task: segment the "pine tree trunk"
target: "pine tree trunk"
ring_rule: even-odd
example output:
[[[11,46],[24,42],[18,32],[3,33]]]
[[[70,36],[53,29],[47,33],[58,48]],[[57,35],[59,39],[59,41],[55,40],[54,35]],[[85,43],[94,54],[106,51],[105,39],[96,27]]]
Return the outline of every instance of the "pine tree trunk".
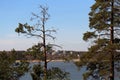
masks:
[[[111,25],[110,36],[110,40],[111,44],[114,44],[114,0],[112,0],[111,5]],[[114,80],[114,53],[111,49],[111,69],[110,80]]]
[[[44,27],[45,23],[44,22],[46,21],[43,20],[43,46],[44,50],[43,52],[44,54],[44,80],[47,80],[47,60],[46,47],[46,40],[45,42],[46,38],[45,34],[46,36],[45,31],[45,25]],[[44,20],[45,19],[45,15],[43,15],[43,18]]]

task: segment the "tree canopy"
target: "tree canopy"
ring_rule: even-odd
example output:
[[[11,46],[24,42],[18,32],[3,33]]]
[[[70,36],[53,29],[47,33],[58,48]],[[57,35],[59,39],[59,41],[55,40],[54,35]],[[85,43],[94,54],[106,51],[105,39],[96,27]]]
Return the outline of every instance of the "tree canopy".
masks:
[[[29,67],[29,63],[23,61],[19,62],[16,62],[16,51],[14,50],[9,52],[4,51],[0,52],[0,80],[20,80],[18,79],[26,73],[24,72],[28,72],[29,69],[28,65]]]
[[[85,80],[91,76],[94,78],[98,79],[99,78],[104,78],[109,79],[110,77],[110,80],[114,80],[114,69],[116,69],[116,65],[119,65],[119,63],[116,64],[117,61],[120,61],[120,56],[119,58],[115,58],[120,55],[120,52],[118,52],[120,44],[119,32],[120,28],[120,0],[95,0],[95,3],[91,6],[91,10],[89,14],[89,29],[90,27],[91,31],[86,31],[88,32],[84,33],[83,40],[88,41],[89,39],[93,43],[89,49],[88,47],[88,52],[84,54],[81,58],[81,61],[79,63],[75,63],[80,66],[86,65],[87,67],[87,72],[84,74],[83,75]]]

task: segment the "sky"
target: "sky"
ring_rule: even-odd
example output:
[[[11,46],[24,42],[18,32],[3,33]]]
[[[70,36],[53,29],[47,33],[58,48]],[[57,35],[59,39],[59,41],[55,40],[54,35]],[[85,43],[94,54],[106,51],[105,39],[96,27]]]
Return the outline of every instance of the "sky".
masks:
[[[90,7],[94,2],[94,0],[2,0],[0,3],[0,50],[12,50],[13,48],[17,50],[25,50],[29,48],[33,45],[38,44],[36,43],[41,42],[41,39],[33,37],[29,38],[22,34],[18,35],[15,31],[15,30],[18,26],[18,23],[23,23],[23,24],[27,22],[29,24],[35,24],[35,22],[31,22],[30,19],[32,16],[32,12],[39,14],[39,5],[46,5],[50,8],[49,9],[48,13],[50,14],[50,18],[47,23],[46,28],[48,29],[53,28],[57,30],[57,31],[58,32],[53,35],[57,38],[54,41],[47,39],[47,42],[56,44],[62,47],[60,50],[69,50],[82,51],[86,51],[90,45],[91,44],[90,42],[86,42],[82,40],[83,34],[84,33],[89,30],[89,18],[88,14],[90,11]],[[54,49],[58,49],[60,48],[56,48]]]

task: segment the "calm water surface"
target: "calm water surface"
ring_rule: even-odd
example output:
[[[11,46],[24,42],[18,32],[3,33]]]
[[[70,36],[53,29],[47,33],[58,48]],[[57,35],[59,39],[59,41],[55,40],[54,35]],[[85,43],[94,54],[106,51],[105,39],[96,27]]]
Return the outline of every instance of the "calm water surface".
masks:
[[[73,80],[82,80],[83,76],[82,78],[82,75],[85,71],[85,67],[84,67],[80,70],[78,70],[78,69],[73,62],[68,62],[70,63],[64,62],[49,62],[48,64],[48,68],[53,67],[58,67],[65,71],[70,73],[70,79]],[[30,74],[28,73],[26,73],[25,76],[21,77],[21,79],[19,80],[32,80]],[[114,80],[120,80],[120,76],[116,76],[116,79]],[[31,66],[35,64],[36,63],[31,63]],[[119,73],[115,75],[120,75]]]

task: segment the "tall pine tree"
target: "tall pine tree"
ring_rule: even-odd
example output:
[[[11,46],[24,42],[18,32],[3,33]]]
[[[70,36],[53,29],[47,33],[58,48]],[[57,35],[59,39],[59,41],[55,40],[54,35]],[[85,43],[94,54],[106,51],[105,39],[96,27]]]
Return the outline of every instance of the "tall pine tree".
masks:
[[[37,20],[37,23],[33,26],[28,25],[27,23],[25,24],[19,23],[18,27],[15,29],[15,32],[24,34],[30,37],[35,37],[43,39],[42,40],[43,46],[42,44],[43,49],[44,61],[44,80],[47,80],[47,55],[46,51],[47,53],[46,46],[46,37],[51,37],[49,38],[55,39],[55,37],[51,35],[52,32],[56,32],[57,31],[53,29],[49,30],[51,29],[46,29],[46,24],[49,19],[50,15],[48,13],[48,7],[44,6],[40,6],[40,11],[41,9],[40,14],[38,14],[32,13],[33,17],[32,16],[31,21],[36,20]]]
[[[90,38],[92,42],[93,40],[93,45],[89,48],[87,53],[84,54],[81,58],[81,62],[79,64],[77,63],[79,66],[83,65],[87,65],[87,72],[84,74],[83,75],[85,80],[89,77],[92,76],[92,77],[97,79],[101,77],[102,79],[103,77],[107,79],[114,80],[114,76],[115,66],[116,68],[115,64],[120,58],[117,56],[120,55],[117,51],[119,50],[120,41],[119,37],[120,23],[120,0],[95,0],[95,3],[91,6],[91,10],[89,14],[89,19],[90,23],[89,24],[89,28],[93,31],[88,31],[85,33],[84,34],[83,39],[86,41],[88,41]]]

